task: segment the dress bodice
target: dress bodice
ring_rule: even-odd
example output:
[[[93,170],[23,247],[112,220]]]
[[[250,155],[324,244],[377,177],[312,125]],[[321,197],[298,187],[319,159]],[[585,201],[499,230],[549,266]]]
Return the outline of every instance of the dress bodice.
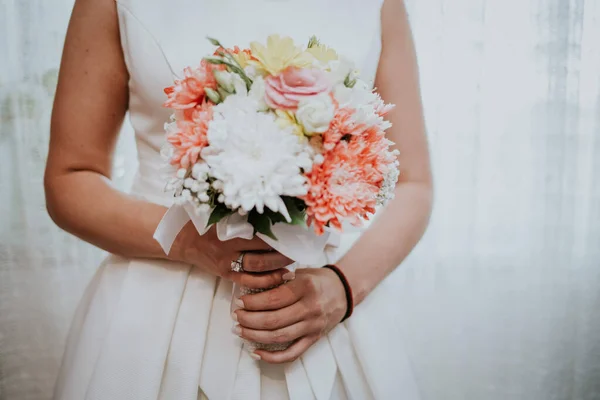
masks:
[[[218,38],[225,46],[247,47],[252,41],[264,41],[269,34],[277,34],[291,37],[298,43],[305,43],[314,34],[324,43],[332,47],[341,55],[353,61],[361,72],[362,78],[368,82],[374,81],[381,46],[380,35],[380,11],[382,0],[177,0],[148,2],[143,0],[118,0],[118,5],[122,46],[130,78],[129,116],[136,135],[139,163],[139,170],[133,189],[135,193],[157,203],[169,204],[169,197],[164,194],[165,174],[161,168],[165,162],[160,156],[160,150],[165,141],[164,125],[169,119],[171,112],[161,106],[166,99],[163,89],[173,84],[173,74],[181,75],[183,68],[197,65],[203,56],[211,54],[215,48],[206,40],[207,36]]]

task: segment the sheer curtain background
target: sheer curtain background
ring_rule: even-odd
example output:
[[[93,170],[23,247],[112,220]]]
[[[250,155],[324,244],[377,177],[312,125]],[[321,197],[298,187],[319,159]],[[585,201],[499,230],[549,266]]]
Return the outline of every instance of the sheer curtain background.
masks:
[[[408,5],[417,45],[436,184],[436,202],[431,227],[419,246],[394,277],[398,283],[398,315],[405,329],[404,337],[425,399],[541,399],[600,399],[600,156],[600,3],[596,0],[430,0],[423,2],[412,1]],[[56,229],[45,212],[42,183],[51,105],[63,39],[73,0],[0,0],[0,400],[49,399],[70,320],[79,298],[102,256],[102,252]],[[115,186],[126,190],[135,166],[131,132],[125,128],[115,162]]]

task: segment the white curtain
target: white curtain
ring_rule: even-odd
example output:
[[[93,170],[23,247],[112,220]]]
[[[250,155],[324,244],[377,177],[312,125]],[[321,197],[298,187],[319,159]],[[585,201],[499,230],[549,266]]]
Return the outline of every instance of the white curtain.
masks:
[[[422,84],[436,183],[436,201],[431,227],[422,242],[398,272],[398,313],[405,329],[404,336],[425,400],[502,399],[600,399],[600,157],[600,97],[600,3],[596,0],[417,0],[408,2],[420,60]],[[49,399],[70,319],[77,301],[103,253],[59,231],[46,216],[43,199],[42,176],[47,147],[49,116],[62,43],[72,0],[0,0],[0,400]],[[124,132],[115,166],[115,185],[126,188],[133,169],[131,132]]]

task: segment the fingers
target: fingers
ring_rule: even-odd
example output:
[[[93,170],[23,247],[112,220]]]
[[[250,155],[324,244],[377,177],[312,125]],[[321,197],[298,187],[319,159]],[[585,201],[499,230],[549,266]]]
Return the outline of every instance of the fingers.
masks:
[[[264,344],[282,344],[291,342],[301,337],[306,335],[311,331],[309,326],[310,322],[306,321],[303,321],[290,325],[280,329],[270,331],[268,330],[256,330],[243,327],[238,325],[234,328],[241,337],[248,340]]]
[[[279,269],[277,270],[259,274],[253,273],[253,274],[241,272],[230,272],[229,279],[241,286],[253,289],[268,289],[283,284],[285,281],[283,277],[286,274],[290,272],[285,269]]]
[[[289,284],[283,284],[283,285],[267,291],[255,294],[241,296],[240,299],[244,304],[242,308],[249,311],[265,311],[276,310],[290,306],[298,301],[302,297],[298,293],[299,291],[294,290],[294,286]]]
[[[275,270],[291,265],[293,261],[280,253],[275,251],[270,252],[250,253],[244,253],[242,266],[245,272],[263,272]]]
[[[263,312],[259,311],[248,311],[241,309],[234,311],[236,321],[244,328],[247,328],[257,330],[274,330],[286,327],[294,324],[305,319],[308,313],[300,301],[288,307],[274,311],[267,311]]]
[[[263,361],[273,364],[278,364],[292,362],[299,358],[306,350],[318,340],[318,336],[304,336],[285,350],[274,352],[270,352],[263,350],[256,350],[255,352]]]

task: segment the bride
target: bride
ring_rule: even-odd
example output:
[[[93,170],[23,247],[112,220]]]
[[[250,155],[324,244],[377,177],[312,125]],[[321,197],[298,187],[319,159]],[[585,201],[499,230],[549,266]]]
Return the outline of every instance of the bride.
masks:
[[[54,395],[55,400],[256,399],[418,399],[418,390],[402,342],[393,308],[395,286],[384,279],[401,263],[424,234],[432,204],[432,184],[419,90],[416,57],[403,0],[162,0],[76,0],[66,39],[53,115],[45,184],[49,214],[60,227],[111,253],[91,281],[75,315]],[[163,190],[160,149],[169,112],[161,106],[165,99],[163,89],[172,83],[171,71],[180,71],[212,50],[204,37],[213,36],[228,45],[246,46],[251,40],[263,40],[274,32],[302,42],[314,35],[356,63],[363,77],[374,82],[385,101],[398,105],[389,117],[394,126],[387,133],[401,151],[401,172],[395,198],[354,243],[345,238],[333,261],[337,268],[300,268],[293,274],[284,268],[293,262],[258,239],[219,241],[213,229],[201,237],[190,223],[180,233],[167,257],[152,235],[172,200]],[[130,196],[110,186],[111,158],[126,112],[135,130],[140,165]],[[243,339],[267,344],[293,342],[285,351],[245,350]],[[231,298],[233,283],[261,290],[284,283],[273,290]],[[244,272],[232,272],[234,262],[241,261]],[[238,308],[231,312],[232,301]]]

